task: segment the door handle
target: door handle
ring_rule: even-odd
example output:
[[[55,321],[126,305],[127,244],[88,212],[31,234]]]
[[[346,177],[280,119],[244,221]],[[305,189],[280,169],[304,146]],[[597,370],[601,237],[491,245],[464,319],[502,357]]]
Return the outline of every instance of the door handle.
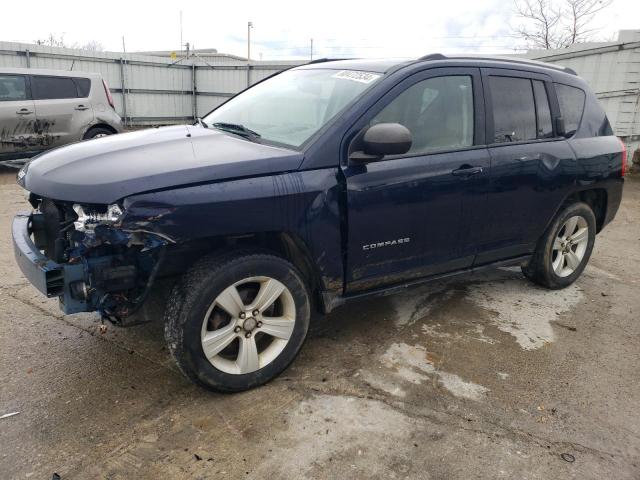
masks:
[[[459,168],[452,171],[452,175],[457,176],[462,176],[466,177],[481,173],[483,172],[483,167],[479,166],[464,165]]]
[[[33,112],[33,111],[26,108],[22,108],[16,112],[17,114],[22,115],[32,114]]]
[[[86,110],[90,107],[88,107],[84,105],[77,105],[79,106],[75,107],[75,110]]]

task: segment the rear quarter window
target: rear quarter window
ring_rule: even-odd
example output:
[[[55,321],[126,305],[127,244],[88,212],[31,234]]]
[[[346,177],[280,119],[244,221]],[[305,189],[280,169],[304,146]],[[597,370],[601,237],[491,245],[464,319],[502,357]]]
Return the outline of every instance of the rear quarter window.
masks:
[[[51,99],[59,99],[78,98],[78,91],[76,84],[72,78],[68,77],[42,76],[33,76],[31,81],[33,98],[34,100]]]
[[[576,132],[579,126],[583,115],[586,95],[584,91],[578,88],[562,84],[556,83],[555,86],[560,108],[560,112],[564,120],[566,133],[567,137],[573,136]]]
[[[91,86],[91,80],[87,78],[74,78],[73,80],[76,86],[77,90],[77,94],[79,98],[84,98],[88,97],[90,92]]]

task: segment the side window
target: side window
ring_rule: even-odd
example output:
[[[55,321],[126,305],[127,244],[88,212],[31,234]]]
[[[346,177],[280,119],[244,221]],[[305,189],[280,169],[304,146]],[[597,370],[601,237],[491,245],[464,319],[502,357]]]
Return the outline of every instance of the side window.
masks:
[[[537,139],[536,128],[536,114],[531,80],[522,78],[491,76],[489,80],[492,100],[492,107],[494,123],[494,143],[515,142]]]
[[[537,80],[533,80],[533,87],[534,91],[537,117],[537,138],[541,139],[553,137],[553,132],[551,114],[548,98],[545,87],[544,82]]]
[[[566,136],[570,137],[577,131],[583,113],[585,101],[585,94],[583,90],[563,84],[556,83],[555,85],[560,107],[560,111],[565,123]]]
[[[87,78],[74,78],[73,80],[76,86],[77,90],[77,96],[81,98],[85,98],[89,96],[91,84],[91,80]]]
[[[49,99],[57,99],[78,98],[78,92],[75,84],[72,78],[64,77],[32,76],[32,90],[34,100]]]
[[[408,154],[425,153],[437,150],[468,147],[473,145],[474,119],[472,76],[444,76],[427,79],[413,85],[399,95],[372,120],[370,124],[387,123],[400,123],[412,132],[412,146]]]
[[[0,75],[0,101],[14,101],[25,100],[27,97],[25,76],[15,75]]]

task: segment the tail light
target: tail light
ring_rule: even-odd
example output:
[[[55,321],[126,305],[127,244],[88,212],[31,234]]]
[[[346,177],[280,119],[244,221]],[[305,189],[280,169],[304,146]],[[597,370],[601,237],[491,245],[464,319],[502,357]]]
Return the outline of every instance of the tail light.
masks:
[[[623,178],[626,174],[628,170],[627,159],[627,150],[625,145],[621,138],[620,140],[622,148],[622,158],[621,171],[621,175]]]
[[[110,90],[105,80],[103,79],[102,81],[105,92],[109,104],[115,111],[115,107],[112,95],[111,94]]]

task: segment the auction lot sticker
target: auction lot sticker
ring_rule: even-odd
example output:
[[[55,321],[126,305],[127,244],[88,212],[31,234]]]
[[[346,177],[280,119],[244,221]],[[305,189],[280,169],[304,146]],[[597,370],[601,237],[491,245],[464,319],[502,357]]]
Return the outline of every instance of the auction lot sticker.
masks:
[[[342,79],[355,81],[361,83],[369,84],[379,78],[382,75],[374,73],[364,71],[344,70],[333,75],[334,78],[338,78]]]

